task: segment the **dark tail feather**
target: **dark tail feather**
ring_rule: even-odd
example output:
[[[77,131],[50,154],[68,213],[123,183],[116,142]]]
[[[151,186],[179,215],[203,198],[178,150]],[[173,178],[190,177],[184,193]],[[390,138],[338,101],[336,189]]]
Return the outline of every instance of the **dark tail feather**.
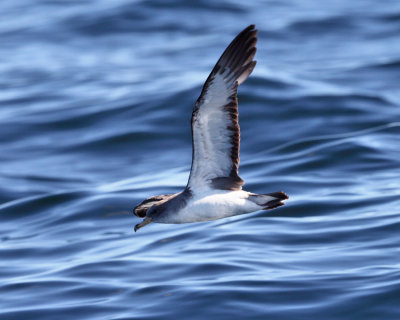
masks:
[[[270,201],[269,201],[263,209],[263,210],[267,210],[274,209],[281,206],[285,205],[286,204],[280,201],[282,200],[272,200]]]
[[[263,210],[268,210],[276,208],[284,205],[285,204],[282,200],[287,200],[289,197],[283,192],[273,192],[275,193],[263,194],[256,194],[250,195],[249,199],[257,204],[262,207]]]
[[[268,196],[276,198],[280,200],[285,200],[289,199],[289,196],[285,193],[281,191],[277,192],[262,194],[262,196]]]

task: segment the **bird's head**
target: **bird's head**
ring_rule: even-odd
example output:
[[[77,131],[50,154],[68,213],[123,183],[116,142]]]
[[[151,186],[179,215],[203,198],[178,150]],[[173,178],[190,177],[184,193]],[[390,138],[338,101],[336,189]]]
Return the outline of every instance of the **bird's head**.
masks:
[[[153,196],[144,200],[133,209],[133,212],[137,217],[142,218],[146,217],[147,213],[147,212],[153,205],[160,204],[166,201],[171,198],[174,194],[166,194],[168,195],[163,195]]]
[[[158,204],[153,204],[148,210],[147,208],[146,216],[145,216],[143,221],[135,226],[135,232],[139,229],[152,222],[153,221],[157,221],[159,216],[162,214],[163,210],[163,206]]]
[[[144,219],[142,223],[135,225],[135,231],[148,224],[151,222],[156,222],[160,221],[160,215],[161,217],[166,209],[165,203],[169,200],[175,197],[178,194],[169,194],[165,195],[154,196],[147,199],[134,208],[133,212],[136,216]]]
[[[157,220],[157,217],[161,214],[162,210],[162,205],[158,204],[154,204],[154,205],[150,207],[146,213],[146,217],[156,220]]]

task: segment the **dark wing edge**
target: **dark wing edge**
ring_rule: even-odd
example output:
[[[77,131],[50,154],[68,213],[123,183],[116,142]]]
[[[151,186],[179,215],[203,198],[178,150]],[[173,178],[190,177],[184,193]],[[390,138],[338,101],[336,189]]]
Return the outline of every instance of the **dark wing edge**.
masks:
[[[155,204],[157,204],[161,202],[164,202],[170,199],[177,194],[168,194],[166,195],[159,195],[148,198],[143,201],[133,209],[133,213],[138,217],[143,219],[146,215],[148,209]]]
[[[228,103],[223,107],[230,117],[230,123],[227,128],[230,132],[231,142],[232,147],[230,156],[232,163],[232,167],[229,176],[219,177],[212,179],[211,184],[213,188],[227,190],[240,190],[244,182],[238,175],[240,143],[240,131],[238,113],[237,87],[245,81],[252,72],[256,64],[253,59],[256,53],[257,34],[258,30],[255,29],[255,25],[252,24],[239,33],[226,49],[212,70],[203,87],[201,94],[196,103],[192,116],[192,141],[193,145],[192,160],[192,170],[195,156],[195,147],[193,139],[194,135],[193,129],[197,114],[212,83],[213,79],[217,74],[221,75],[228,86],[231,86],[233,93],[229,96]]]
[[[242,84],[246,80],[253,70],[257,62],[252,60],[256,53],[256,47],[258,30],[255,29],[255,25],[252,24],[240,32],[225,50],[211,72],[203,88],[203,92],[207,87],[210,80],[218,73],[222,74],[225,70],[225,68],[230,68],[230,73],[224,78],[228,81],[237,81],[238,85]]]

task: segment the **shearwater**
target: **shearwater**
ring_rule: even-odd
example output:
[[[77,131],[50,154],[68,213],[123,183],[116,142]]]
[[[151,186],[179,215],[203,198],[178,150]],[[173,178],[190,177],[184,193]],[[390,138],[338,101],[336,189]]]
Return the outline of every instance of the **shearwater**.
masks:
[[[238,121],[238,107],[237,92],[238,86],[246,80],[254,68],[257,62],[253,60],[256,52],[257,32],[254,25],[250,25],[239,34],[226,49],[211,72],[204,85],[200,96],[195,104],[191,119],[192,137],[192,163],[189,179],[186,187],[181,193],[154,196],[147,199],[134,208],[134,215],[145,219],[135,226],[135,231],[151,222],[173,224],[207,221],[263,210],[273,209],[283,205],[288,196],[283,192],[277,192],[265,194],[256,194],[241,189],[244,182],[238,175],[239,159],[240,129]]]

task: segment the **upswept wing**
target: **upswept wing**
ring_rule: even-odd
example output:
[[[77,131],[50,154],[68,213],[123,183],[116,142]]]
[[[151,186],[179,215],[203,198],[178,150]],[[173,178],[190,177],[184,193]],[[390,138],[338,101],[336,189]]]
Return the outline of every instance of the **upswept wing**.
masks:
[[[223,53],[204,84],[201,94],[195,105],[192,116],[192,142],[193,146],[192,157],[192,165],[187,188],[193,190],[210,187],[215,189],[232,190],[240,190],[244,183],[238,174],[240,138],[240,129],[238,119],[237,87],[246,80],[251,73],[256,63],[253,59],[256,52],[257,32],[254,25],[250,25],[235,38]]]

